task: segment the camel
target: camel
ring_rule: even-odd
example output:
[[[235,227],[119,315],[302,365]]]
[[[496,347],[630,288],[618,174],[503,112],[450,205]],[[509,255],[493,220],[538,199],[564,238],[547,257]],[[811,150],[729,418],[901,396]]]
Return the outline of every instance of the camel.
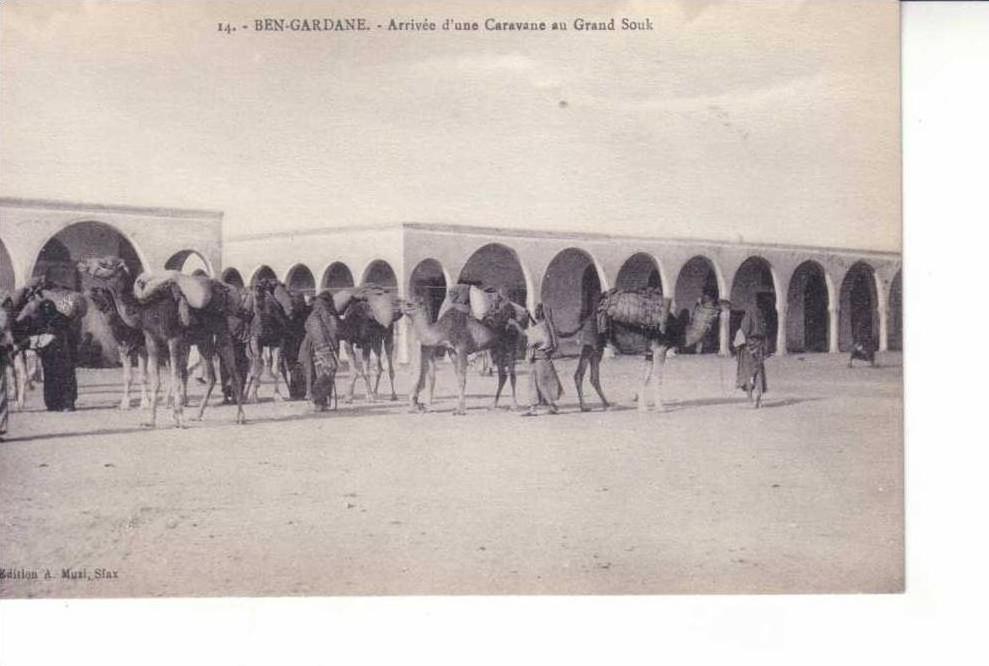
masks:
[[[172,384],[174,388],[173,417],[176,427],[183,427],[183,409],[186,399],[187,359],[189,344],[196,344],[207,371],[207,387],[194,419],[201,420],[216,381],[213,357],[219,351],[221,360],[232,376],[237,404],[237,423],[246,423],[242,405],[241,380],[235,364],[231,337],[227,318],[240,315],[235,296],[221,282],[207,278],[194,278],[209,296],[209,301],[200,309],[192,309],[174,284],[145,301],[138,300],[134,293],[135,279],[122,259],[112,256],[85,260],[78,264],[79,270],[89,275],[108,289],[112,295],[118,313],[125,324],[143,331],[148,355],[147,366],[151,374],[150,417],[143,425],[154,428],[156,422],[161,360],[167,353],[170,364]]]
[[[498,388],[491,408],[495,409],[508,372],[512,377],[513,405],[516,409],[514,362],[520,333],[513,327],[506,325],[490,325],[472,317],[465,308],[448,307],[435,323],[431,323],[427,305],[420,301],[403,303],[403,310],[411,318],[420,346],[419,378],[410,396],[411,411],[423,412],[425,408],[419,401],[419,395],[428,378],[431,396],[435,378],[435,362],[448,350],[452,352],[458,381],[458,403],[453,415],[465,415],[466,383],[468,356],[490,349],[499,374]],[[508,317],[517,320],[518,312],[526,312],[524,322],[528,321],[527,311],[516,304],[512,304],[512,311]]]
[[[250,402],[256,403],[262,375],[266,372],[274,379],[274,399],[278,401],[282,400],[279,377],[282,373],[282,352],[290,337],[294,306],[293,299],[286,286],[280,281],[269,279],[261,279],[252,287],[250,304],[253,314],[250,326],[250,334],[246,351],[250,362],[250,370],[245,383],[245,391]],[[265,351],[270,352],[270,356],[266,356]]]
[[[343,312],[339,334],[341,344],[354,365],[354,369],[345,400],[348,405],[353,402],[356,383],[361,378],[366,386],[366,397],[369,402],[376,402],[383,370],[382,358],[386,359],[391,392],[390,401],[398,400],[394,383],[394,321],[401,316],[401,311],[386,327],[376,319],[367,300],[354,299],[348,304]],[[373,388],[370,381],[371,354],[374,354],[376,362],[376,375]]]
[[[726,317],[731,305],[724,299],[716,305],[712,297],[705,295],[688,318],[685,312],[678,317],[670,314],[672,299],[664,298],[658,289],[645,288],[636,290],[612,289],[602,294],[597,310],[597,326],[604,338],[623,353],[644,353],[645,365],[641,387],[637,395],[638,407],[641,412],[650,410],[647,390],[651,385],[654,408],[663,412],[662,387],[662,369],[670,349],[692,347],[702,340],[721,315]],[[631,312],[623,305],[633,303]]]
[[[94,304],[105,320],[113,338],[117,345],[122,366],[123,382],[123,394],[119,406],[123,411],[131,408],[130,390],[132,382],[132,367],[136,363],[140,376],[140,406],[146,409],[149,405],[147,390],[147,361],[148,357],[144,334],[140,329],[129,326],[119,315],[112,292],[104,287],[92,287],[88,291],[89,300]]]

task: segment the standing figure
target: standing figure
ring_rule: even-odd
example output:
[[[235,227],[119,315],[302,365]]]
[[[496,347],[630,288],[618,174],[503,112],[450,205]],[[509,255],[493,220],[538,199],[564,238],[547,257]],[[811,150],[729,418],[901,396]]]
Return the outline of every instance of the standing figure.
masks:
[[[304,371],[310,382],[307,392],[311,400],[314,411],[325,411],[336,394],[335,377],[339,364],[339,340],[340,322],[331,293],[323,292],[315,298],[312,310],[305,322],[305,337],[300,345],[299,362],[305,369]]]
[[[54,302],[46,299],[40,305],[41,328],[39,332],[43,341],[39,353],[42,363],[45,378],[44,387],[44,403],[48,411],[74,411],[78,392],[75,368],[75,353],[70,332],[71,320],[59,312]]]
[[[754,393],[754,408],[760,408],[762,394],[768,390],[764,363],[766,352],[767,326],[766,320],[760,308],[754,305],[746,310],[735,339],[737,354],[737,372],[736,387],[745,391],[749,400],[753,401]]]
[[[574,377],[580,407],[581,411],[591,411],[590,405],[585,404],[583,393],[583,381],[586,371],[590,368],[590,383],[597,393],[606,411],[611,407],[604,394],[600,381],[600,366],[606,342],[605,336],[600,333],[597,318],[597,311],[600,301],[600,295],[590,301],[588,309],[581,313],[580,323],[577,331],[580,354]],[[564,334],[563,337],[570,337]]]
[[[550,414],[555,414],[559,412],[556,402],[562,394],[563,388],[552,361],[553,356],[558,346],[558,340],[550,311],[541,304],[535,307],[534,325],[526,332],[528,340],[527,357],[530,364],[529,383],[530,408],[521,416],[537,416],[536,407],[543,402],[548,405]]]
[[[12,318],[12,304],[10,299],[6,298],[0,308],[0,441],[2,441],[7,432],[9,415],[8,396],[7,388],[8,384],[7,374],[11,356],[14,350],[14,340],[11,332]]]

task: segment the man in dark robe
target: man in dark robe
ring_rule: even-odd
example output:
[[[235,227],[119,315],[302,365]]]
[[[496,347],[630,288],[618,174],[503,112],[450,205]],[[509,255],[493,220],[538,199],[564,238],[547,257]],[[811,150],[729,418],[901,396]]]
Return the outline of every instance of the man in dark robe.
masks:
[[[44,402],[48,411],[74,411],[78,392],[75,368],[75,351],[72,347],[73,336],[70,331],[72,323],[69,318],[59,312],[53,302],[46,299],[40,306],[41,327],[40,337],[46,339],[39,351],[45,379],[44,384]]]

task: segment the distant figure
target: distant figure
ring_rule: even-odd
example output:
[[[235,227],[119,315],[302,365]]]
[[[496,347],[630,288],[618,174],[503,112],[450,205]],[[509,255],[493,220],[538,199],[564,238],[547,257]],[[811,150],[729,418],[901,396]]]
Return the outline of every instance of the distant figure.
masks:
[[[562,394],[562,385],[551,360],[558,346],[558,341],[551,314],[541,303],[535,307],[534,325],[530,331],[527,355],[530,364],[529,383],[530,408],[521,416],[537,416],[536,407],[543,402],[548,406],[550,415],[559,413],[556,402]]]
[[[10,312],[5,304],[0,313],[0,442],[4,440],[8,427],[9,411],[7,385],[8,387],[8,368],[11,364],[11,359],[14,349],[13,338],[10,331]]]
[[[848,364],[849,368],[853,367],[853,360],[860,360],[869,362],[870,366],[875,367],[876,365],[875,359],[876,345],[872,335],[872,330],[871,323],[867,321],[860,321],[853,333],[853,343]]]
[[[762,394],[768,390],[764,362],[766,353],[767,323],[762,310],[757,306],[750,306],[745,312],[739,329],[734,340],[737,352],[737,372],[736,387],[745,391],[749,400],[753,401],[754,393],[754,408],[760,408]]]
[[[78,392],[74,359],[69,331],[71,324],[69,318],[59,312],[54,302],[46,299],[41,305],[42,328],[40,338],[45,341],[39,350],[45,378],[44,387],[44,402],[48,411],[74,411]]]

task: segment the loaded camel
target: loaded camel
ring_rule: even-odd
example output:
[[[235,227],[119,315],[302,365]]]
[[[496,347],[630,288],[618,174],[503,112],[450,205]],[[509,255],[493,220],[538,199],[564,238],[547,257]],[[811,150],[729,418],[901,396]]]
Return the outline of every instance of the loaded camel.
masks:
[[[167,355],[170,363],[172,384],[174,388],[173,417],[177,427],[183,427],[183,408],[186,398],[185,380],[189,344],[195,344],[204,361],[207,373],[207,386],[195,418],[200,421],[217,379],[212,359],[218,351],[222,362],[231,372],[237,404],[237,423],[246,422],[242,406],[241,380],[235,365],[232,343],[227,318],[241,315],[239,305],[231,292],[221,282],[204,277],[187,276],[164,270],[159,281],[146,274],[135,278],[121,258],[111,256],[80,261],[77,267],[111,292],[118,313],[124,323],[144,333],[151,379],[150,412],[146,426],[155,427],[157,411],[157,397],[161,382],[160,374],[161,360]],[[196,302],[188,301],[191,294]]]
[[[292,323],[295,304],[292,297],[284,283],[271,279],[259,279],[250,291],[246,306],[252,313],[248,332],[246,352],[250,363],[250,369],[245,382],[245,392],[249,402],[256,403],[262,375],[266,372],[274,379],[274,400],[279,401],[283,399],[280,389],[279,376],[283,374],[283,352],[292,334]]]
[[[711,295],[705,294],[689,316],[685,312],[678,317],[671,314],[671,299],[664,298],[660,289],[648,287],[634,290],[612,289],[601,294],[596,312],[599,334],[623,354],[644,354],[646,362],[641,387],[637,395],[639,411],[650,409],[647,391],[651,387],[654,406],[658,410],[663,411],[662,390],[662,369],[670,349],[692,347],[702,340],[720,316],[726,316],[730,304],[724,300],[717,303]],[[592,376],[596,374],[594,369],[595,359],[590,357]]]
[[[520,326],[528,324],[528,312],[519,305],[507,302],[483,322],[472,316],[465,298],[460,294],[469,287],[465,285],[456,285],[448,290],[448,301],[436,322],[431,322],[427,306],[421,301],[403,304],[403,309],[411,318],[420,346],[419,378],[410,396],[411,410],[425,412],[425,408],[419,401],[419,395],[428,378],[431,394],[435,379],[435,363],[447,350],[452,353],[458,381],[458,403],[453,415],[466,415],[466,382],[468,356],[489,349],[499,374],[499,382],[492,409],[496,406],[507,375],[511,374],[514,404],[515,400],[514,362],[520,334],[517,327],[508,325],[508,321],[515,321]]]

